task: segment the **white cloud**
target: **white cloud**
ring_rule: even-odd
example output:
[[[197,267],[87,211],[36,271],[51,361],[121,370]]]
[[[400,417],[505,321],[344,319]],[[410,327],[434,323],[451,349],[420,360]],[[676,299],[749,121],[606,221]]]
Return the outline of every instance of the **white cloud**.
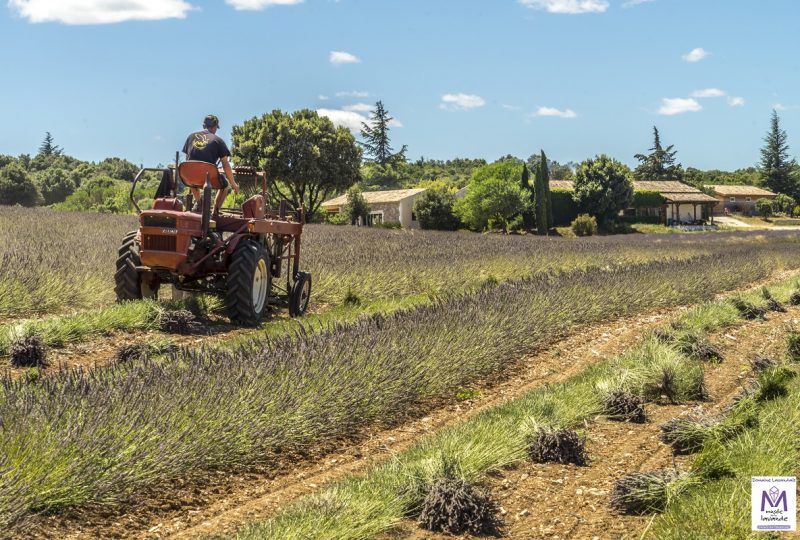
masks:
[[[605,12],[609,6],[608,0],[518,0],[521,5],[534,9],[543,10],[550,13],[567,14],[600,13]]]
[[[135,20],[146,21],[185,17],[194,6],[183,0],[9,0],[8,5],[11,10],[32,23],[56,22],[71,25],[109,24]]]
[[[319,108],[316,112],[321,116],[327,117],[337,126],[344,127],[355,133],[361,129],[361,123],[367,121],[366,117],[356,112],[334,109]]]
[[[236,10],[262,10],[271,6],[284,5],[296,5],[304,2],[304,0],[225,0],[225,2]]]
[[[688,98],[662,98],[662,104],[658,111],[658,114],[665,115],[674,115],[689,112],[696,112],[701,110],[702,108],[698,102],[694,99]]]
[[[321,94],[318,95],[318,100],[322,101],[326,101],[330,99],[329,96]]]
[[[626,0],[622,5],[623,8],[627,8],[634,7],[638,5],[655,1],[656,0]]]
[[[574,118],[578,116],[574,111],[570,109],[561,110],[551,107],[539,106],[533,116],[559,117],[562,118]]]
[[[361,59],[354,55],[350,53],[342,51],[331,51],[329,56],[329,60],[331,64],[337,65],[341,64],[360,63]]]
[[[697,62],[702,60],[708,57],[710,53],[702,48],[694,48],[688,53],[682,56],[683,59],[688,62]]]
[[[460,93],[458,94],[446,94],[442,96],[442,103],[440,104],[440,108],[448,110],[467,110],[481,107],[485,105],[485,101],[481,96]]]
[[[732,107],[744,106],[746,100],[742,97],[733,97],[733,96],[728,98],[728,105]]]
[[[347,111],[362,112],[370,112],[374,106],[369,104],[363,103],[355,103],[357,104],[348,105],[343,107],[343,110]]]
[[[780,103],[775,103],[772,108],[777,111],[786,111],[788,107]]]
[[[705,89],[697,90],[691,93],[691,97],[698,98],[708,98],[723,97],[727,94],[723,90],[716,88],[707,88]]]
[[[517,111],[521,110],[521,107],[513,105],[507,104],[501,104],[502,108],[508,110],[513,111]]]
[[[365,91],[341,91],[336,93],[336,97],[345,97],[364,98],[369,96],[369,92]]]

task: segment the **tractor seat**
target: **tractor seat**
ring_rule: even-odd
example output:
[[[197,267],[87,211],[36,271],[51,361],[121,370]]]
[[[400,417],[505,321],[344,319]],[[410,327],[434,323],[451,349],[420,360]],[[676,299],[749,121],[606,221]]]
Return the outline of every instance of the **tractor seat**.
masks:
[[[179,164],[178,169],[178,173],[180,178],[185,185],[191,188],[204,189],[207,177],[213,189],[222,189],[220,174],[216,165],[202,161],[190,160]]]

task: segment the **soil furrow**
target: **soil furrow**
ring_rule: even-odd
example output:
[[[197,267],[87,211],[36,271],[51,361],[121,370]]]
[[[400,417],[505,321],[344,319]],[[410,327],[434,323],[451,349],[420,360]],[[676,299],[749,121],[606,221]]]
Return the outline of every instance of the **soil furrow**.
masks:
[[[263,519],[292,500],[350,474],[358,473],[408,447],[425,434],[443,427],[456,424],[485,409],[497,406],[538,387],[564,380],[600,360],[613,357],[628,349],[650,330],[680,313],[684,308],[674,308],[584,328],[540,353],[520,360],[515,367],[496,379],[482,382],[464,393],[472,398],[458,401],[455,397],[425,404],[424,409],[411,411],[406,419],[396,419],[399,428],[366,430],[357,440],[346,441],[336,449],[321,449],[308,456],[290,458],[282,463],[259,467],[245,473],[218,471],[151,489],[120,509],[87,510],[67,516],[37,517],[26,530],[26,537],[93,538],[190,538],[233,531],[244,522]],[[784,272],[758,285],[787,279],[798,272]],[[609,423],[609,429],[632,430],[630,425]],[[616,440],[621,435],[610,433],[610,440]]]

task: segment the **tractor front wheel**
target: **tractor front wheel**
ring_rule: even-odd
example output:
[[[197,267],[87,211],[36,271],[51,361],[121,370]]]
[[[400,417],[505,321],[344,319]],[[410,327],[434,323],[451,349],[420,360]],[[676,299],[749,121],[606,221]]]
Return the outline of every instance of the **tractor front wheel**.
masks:
[[[115,291],[119,302],[134,300],[157,298],[158,286],[151,286],[147,279],[143,279],[143,273],[139,272],[136,267],[141,265],[139,244],[135,239],[135,235],[127,234],[119,250],[119,256],[116,262],[115,283]]]
[[[260,243],[250,240],[245,240],[240,243],[233,254],[227,280],[226,306],[228,314],[231,320],[242,324],[253,326],[258,325],[263,319],[268,310],[269,298],[271,290],[271,276],[269,260],[267,252]]]
[[[304,272],[298,272],[294,283],[290,292],[289,301],[289,313],[291,317],[298,317],[304,315],[310,302],[312,280],[311,279],[311,274]]]

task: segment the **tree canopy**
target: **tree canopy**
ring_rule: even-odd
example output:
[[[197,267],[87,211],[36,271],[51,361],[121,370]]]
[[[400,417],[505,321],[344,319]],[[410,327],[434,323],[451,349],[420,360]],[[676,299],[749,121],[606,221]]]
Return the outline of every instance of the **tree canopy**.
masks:
[[[630,170],[627,166],[616,160],[605,155],[600,155],[592,159],[588,159],[579,165],[576,171],[574,198],[581,212],[585,212],[602,220],[606,220],[615,216],[622,210],[629,207],[633,201],[634,193]]]
[[[39,148],[39,155],[46,156],[60,155],[64,152],[60,147],[54,144],[54,139],[49,130],[46,134],[44,139]]]
[[[426,191],[417,196],[414,203],[414,211],[422,229],[451,230],[456,230],[459,225],[459,221],[452,210],[456,200],[454,194],[446,189],[438,188],[433,188]]]
[[[305,109],[289,114],[277,109],[233,127],[233,144],[232,153],[237,164],[253,166],[266,171],[271,183],[271,189],[280,197],[288,199],[296,206],[305,205],[310,214],[315,213],[324,200],[345,190],[360,179],[361,151],[356,144],[354,137],[346,128],[334,126],[330,119],[318,115],[315,111]]]
[[[23,168],[21,164],[13,162],[0,169],[0,205],[14,205],[18,204],[24,206],[31,207],[36,205],[40,202],[41,196],[37,188],[31,179],[27,171]]]
[[[375,103],[375,109],[371,111],[369,122],[362,122],[361,135],[364,140],[360,144],[363,148],[368,160],[384,166],[405,162],[405,154],[408,146],[404,145],[399,151],[394,154],[389,134],[391,124],[394,119],[385,108],[381,100]]]
[[[466,225],[475,230],[483,230],[495,225],[507,229],[510,220],[525,210],[531,203],[529,194],[520,186],[521,160],[502,160],[476,170],[468,184],[466,196],[456,201],[454,208],[456,214]]]
[[[637,154],[634,156],[639,162],[633,173],[634,179],[643,181],[652,180],[681,180],[684,174],[683,169],[680,163],[676,163],[675,156],[678,152],[673,149],[673,144],[663,148],[661,144],[660,137],[657,127],[653,125],[653,147],[649,148],[650,154]]]
[[[781,128],[777,112],[773,109],[770,124],[770,129],[764,139],[764,145],[761,151],[761,159],[759,169],[763,185],[775,193],[783,193],[797,198],[799,194],[797,179],[792,173],[796,162],[789,157],[788,137],[786,131]]]

